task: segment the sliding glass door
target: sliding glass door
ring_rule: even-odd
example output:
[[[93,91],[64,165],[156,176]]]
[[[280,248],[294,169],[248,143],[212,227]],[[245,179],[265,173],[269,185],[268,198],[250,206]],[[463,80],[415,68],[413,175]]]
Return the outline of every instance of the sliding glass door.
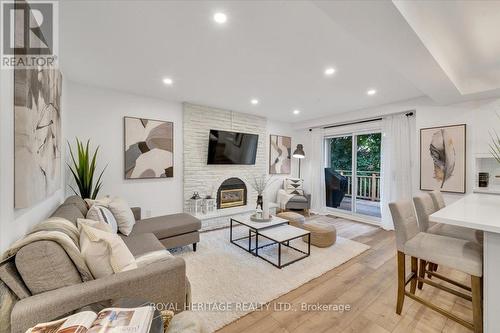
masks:
[[[353,159],[352,151],[353,147],[353,135],[344,135],[342,136],[327,138],[326,143],[327,158],[325,172],[325,183],[326,205],[328,207],[350,212],[353,210],[352,195],[352,181]]]
[[[380,198],[381,176],[380,172],[381,154],[381,132],[370,132],[368,133],[351,133],[343,135],[329,137],[325,138],[325,167],[325,186],[326,206],[344,213],[354,214],[372,218],[380,218]]]

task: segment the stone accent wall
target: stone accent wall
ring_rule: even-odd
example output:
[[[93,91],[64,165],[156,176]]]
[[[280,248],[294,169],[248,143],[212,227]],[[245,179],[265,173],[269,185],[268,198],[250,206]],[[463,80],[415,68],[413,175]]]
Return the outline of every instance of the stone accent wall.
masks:
[[[183,108],[184,112],[183,116],[184,174],[184,193],[185,211],[187,211],[187,201],[196,190],[203,197],[208,194],[216,197],[218,188],[225,179],[233,177],[238,177],[246,183],[248,191],[248,206],[255,206],[257,195],[249,183],[256,176],[267,174],[267,168],[266,145],[267,141],[266,132],[267,122],[265,118],[243,113],[184,103]],[[212,129],[259,134],[256,165],[207,165],[208,142],[209,132]]]

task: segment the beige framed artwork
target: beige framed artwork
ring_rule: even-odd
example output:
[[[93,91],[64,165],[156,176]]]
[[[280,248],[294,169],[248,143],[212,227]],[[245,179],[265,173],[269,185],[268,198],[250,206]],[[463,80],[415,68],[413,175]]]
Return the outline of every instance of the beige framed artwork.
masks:
[[[420,129],[420,190],[439,190],[444,192],[465,193],[466,189],[466,124],[452,125]]]
[[[125,170],[124,175],[126,179],[168,178],[173,177],[173,166],[174,148],[173,144],[174,136],[173,132],[174,130],[172,122],[148,119],[144,118],[124,117],[124,123],[125,155],[124,159],[125,165]]]
[[[276,135],[270,135],[269,158],[269,174],[290,174],[291,170],[291,137]]]

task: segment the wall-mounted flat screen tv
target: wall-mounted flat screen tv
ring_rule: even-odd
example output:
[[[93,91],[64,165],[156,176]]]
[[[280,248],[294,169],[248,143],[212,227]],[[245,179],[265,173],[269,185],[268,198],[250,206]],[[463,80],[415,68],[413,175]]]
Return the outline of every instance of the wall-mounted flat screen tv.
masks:
[[[207,164],[228,164],[251,165],[255,164],[258,141],[258,135],[245,133],[216,130],[210,130],[208,150],[208,159]]]

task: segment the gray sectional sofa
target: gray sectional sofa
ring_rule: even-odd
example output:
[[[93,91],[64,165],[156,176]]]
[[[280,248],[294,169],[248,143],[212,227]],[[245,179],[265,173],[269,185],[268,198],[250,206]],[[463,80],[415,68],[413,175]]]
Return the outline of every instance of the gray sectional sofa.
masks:
[[[11,333],[21,333],[38,322],[50,321],[94,303],[121,298],[138,298],[161,303],[174,304],[178,312],[182,311],[188,301],[189,285],[186,275],[184,259],[177,257],[144,267],[85,282],[83,282],[75,266],[65,251],[58,243],[51,241],[36,241],[21,248],[13,259],[2,267],[2,275],[18,286],[16,294],[21,298],[14,306],[11,316]],[[199,240],[200,221],[188,214],[177,214],[141,220],[140,209],[136,208],[133,211],[137,221],[130,236],[122,236],[123,240],[134,256],[158,250],[189,244],[196,244]],[[76,224],[77,218],[83,218],[87,212],[87,206],[81,198],[74,196],[67,199],[52,215],[64,218]]]

